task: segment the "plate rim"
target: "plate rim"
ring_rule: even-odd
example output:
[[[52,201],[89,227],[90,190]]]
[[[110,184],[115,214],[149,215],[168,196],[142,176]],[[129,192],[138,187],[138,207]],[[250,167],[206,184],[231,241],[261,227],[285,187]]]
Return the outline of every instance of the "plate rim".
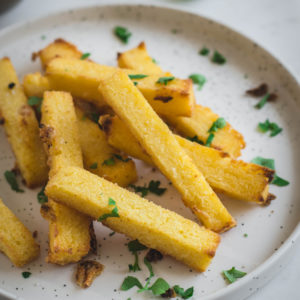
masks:
[[[20,21],[0,29],[0,39],[7,34],[28,25],[30,25],[67,14],[71,11],[78,13],[78,12],[86,10],[94,9],[122,7],[129,7],[137,8],[170,10],[176,13],[182,13],[189,14],[194,17],[205,19],[207,21],[220,26],[224,29],[231,31],[233,34],[246,41],[256,45],[258,49],[271,57],[289,77],[288,82],[293,81],[293,89],[297,89],[300,94],[300,84],[299,86],[300,77],[292,67],[288,63],[284,63],[273,53],[251,37],[244,33],[218,20],[211,18],[211,17],[196,11],[192,11],[191,8],[179,7],[174,4],[157,2],[149,4],[139,2],[137,3],[128,1],[112,0],[110,1],[105,1],[99,4],[82,5],[75,8],[64,8],[46,15],[35,17],[30,20]],[[270,256],[260,265],[238,281],[233,285],[229,285],[216,291],[201,297],[204,300],[223,299],[243,289],[251,282],[253,278],[265,273],[272,271],[288,254],[297,244],[300,244],[300,220],[285,240],[283,245],[280,246],[277,251]],[[19,297],[1,288],[0,289],[0,296],[4,296],[10,299],[23,299]],[[263,286],[270,280],[276,276],[276,274],[270,274],[268,280],[257,286]],[[256,291],[253,288],[252,292],[246,294],[245,297],[249,296]],[[296,106],[300,105],[298,102]]]

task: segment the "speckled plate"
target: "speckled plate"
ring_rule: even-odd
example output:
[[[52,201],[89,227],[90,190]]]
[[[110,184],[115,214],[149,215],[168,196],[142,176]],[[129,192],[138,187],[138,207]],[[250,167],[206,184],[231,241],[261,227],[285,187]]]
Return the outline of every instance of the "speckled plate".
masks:
[[[93,60],[110,65],[116,65],[116,53],[134,47],[141,41],[145,41],[151,54],[163,68],[183,78],[194,72],[206,75],[207,81],[202,91],[196,91],[197,102],[210,107],[222,116],[244,135],[247,145],[242,157],[247,162],[257,155],[275,159],[277,173],[291,182],[288,187],[271,186],[271,191],[278,197],[269,207],[260,207],[220,196],[229,210],[237,220],[238,226],[222,236],[222,242],[212,263],[203,275],[193,271],[169,257],[154,265],[155,275],[165,278],[171,285],[178,284],[186,288],[195,286],[194,299],[243,299],[264,284],[287,262],[299,234],[300,204],[299,200],[300,186],[297,182],[300,170],[300,159],[298,154],[300,146],[300,121],[299,116],[300,92],[298,84],[289,72],[273,57],[253,42],[228,28],[200,16],[168,8],[148,6],[134,6],[117,5],[85,8],[61,13],[4,30],[0,34],[0,56],[10,56],[21,79],[26,73],[39,70],[39,63],[30,61],[31,53],[40,49],[56,38],[61,37],[76,44],[83,52],[90,52]],[[121,234],[109,235],[110,231],[99,223],[95,225],[99,248],[98,260],[105,265],[105,270],[89,289],[81,290],[73,282],[74,265],[63,267],[46,264],[48,226],[46,221],[41,218],[36,197],[38,190],[27,190],[23,195],[12,192],[2,174],[14,166],[14,158],[4,134],[4,130],[0,128],[0,196],[31,231],[38,230],[37,239],[41,246],[40,258],[22,269],[15,268],[4,255],[0,255],[0,293],[14,298],[35,299],[128,299],[150,299],[151,294],[137,294],[135,288],[123,293],[119,289],[123,280],[128,274],[128,265],[134,259],[125,246],[127,238]],[[193,215],[183,205],[178,194],[158,171],[154,172],[142,163],[137,163],[139,175],[139,184],[147,183],[152,179],[159,179],[168,190],[163,197],[149,195],[149,199],[194,221]],[[268,104],[261,110],[254,109],[255,99],[245,96],[245,90],[258,85],[264,81],[280,96],[276,102]],[[257,124],[267,118],[283,127],[282,133],[273,138],[257,131]],[[217,49],[228,59],[224,66],[213,64],[208,57],[199,56],[198,51],[204,45],[211,49]],[[227,285],[220,273],[233,266],[249,274],[232,285]],[[111,33],[115,25],[124,25],[133,33],[128,45],[124,45]],[[142,282],[149,274],[143,265],[143,270],[135,274]],[[29,279],[23,279],[21,273],[28,270],[33,274]]]

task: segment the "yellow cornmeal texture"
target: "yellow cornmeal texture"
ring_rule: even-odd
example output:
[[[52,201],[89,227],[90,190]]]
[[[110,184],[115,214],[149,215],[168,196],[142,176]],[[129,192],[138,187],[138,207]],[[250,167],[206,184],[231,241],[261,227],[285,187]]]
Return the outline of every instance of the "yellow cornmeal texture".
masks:
[[[210,108],[201,106],[202,105],[196,105],[193,112],[192,117],[188,118],[184,117],[178,117],[169,115],[165,117],[166,121],[174,127],[176,131],[185,137],[191,137],[197,136],[199,140],[203,141],[205,143],[209,135],[208,131],[211,127],[214,121],[215,121],[220,117],[213,112],[212,112]],[[215,136],[212,142],[211,147],[221,150],[230,154],[234,158],[241,156],[241,150],[245,147],[245,143],[242,135],[237,131],[227,122],[226,126],[224,128],[220,129],[214,134]]]
[[[78,261],[90,251],[90,229],[91,219],[85,215],[75,210],[50,199],[47,203],[42,206],[41,211],[42,216],[49,221],[49,244],[50,248],[48,252],[47,262],[63,265]]]
[[[208,228],[217,232],[222,232],[234,227],[236,223],[206,181],[204,177],[197,168],[193,162],[181,147],[169,129],[153,110],[149,104],[123,71],[118,71],[110,78],[100,83],[99,90],[103,95],[107,102],[124,122],[164,175],[172,182],[174,186],[181,194],[184,202],[203,223]]]
[[[42,140],[46,141],[45,146],[48,153],[48,158],[50,169],[49,177],[53,176],[59,169],[69,165],[83,167],[81,147],[80,147],[78,123],[72,98],[70,94],[65,92],[45,92],[41,110],[42,114],[41,122],[42,126],[47,126],[41,130],[41,134]],[[45,137],[43,132],[45,128]]]
[[[28,187],[34,187],[42,185],[47,181],[48,175],[48,168],[46,162],[46,155],[39,137],[39,132],[38,123],[33,110],[27,103],[27,99],[19,82],[15,71],[8,57],[0,60],[0,114],[3,118],[5,131],[9,142],[15,155],[17,165]],[[11,83],[16,84],[11,89],[7,86]]]
[[[80,145],[77,119],[72,98],[70,94],[63,92],[45,92],[42,107],[42,118],[41,122],[45,127],[41,129],[41,136],[45,144],[48,154],[48,160],[50,167],[49,179],[59,170],[67,166],[74,166],[83,167],[82,156]],[[50,197],[47,206],[42,206],[41,213],[49,222],[49,251],[47,261],[53,263],[63,265],[72,262],[76,262],[89,253],[91,237],[89,231],[91,222],[90,218],[72,209],[61,204],[56,204]]]
[[[50,90],[50,85],[49,81],[47,77],[41,75],[41,73],[37,72],[36,73],[28,74],[24,76],[23,81],[23,85],[24,91],[27,97],[36,96],[42,98],[44,92]]]
[[[50,89],[62,90],[70,92],[74,96],[94,103],[100,108],[107,105],[98,91],[99,81],[111,76],[119,68],[97,64],[93,62],[75,59],[55,58],[49,63],[46,70],[46,75],[49,81]],[[184,80],[180,79],[174,79],[167,85],[156,83],[160,77],[165,76],[161,74],[159,75],[153,75],[140,79],[132,79],[132,81],[137,82],[137,86],[142,93],[152,106],[155,111],[159,114],[170,115],[191,116],[194,105],[194,96],[192,82],[188,79]],[[127,75],[137,74],[134,70],[126,70]]]
[[[125,234],[133,239],[137,239],[143,244],[150,248],[154,248],[161,252],[172,256],[178,260],[199,271],[205,271],[215,253],[220,240],[219,235],[175,213],[161,207],[137,195],[85,170],[74,167],[66,167],[58,172],[49,182],[46,188],[46,194],[53,199],[78,210],[96,219],[106,213],[110,213],[114,207],[113,205],[108,205],[108,199],[111,198],[116,201],[116,206],[118,209],[119,217],[109,217],[102,223],[113,230]]]
[[[118,58],[118,66],[121,68],[125,68],[134,70],[143,73],[155,74],[159,74],[163,73],[163,71],[158,65],[153,62],[153,58],[148,54],[145,43],[141,42],[137,47],[122,53],[118,53],[117,60]]]
[[[136,169],[133,160],[123,161],[115,157],[115,155],[121,156],[122,159],[127,160],[128,156],[119,154],[120,152],[112,148],[108,143],[104,132],[100,130],[99,126],[95,123],[88,119],[80,109],[76,107],[76,114],[78,119],[80,143],[83,155],[83,160],[85,168],[91,172],[121,186],[125,187],[136,181],[137,177]],[[113,165],[104,165],[104,160],[113,159],[114,163]]]
[[[58,57],[71,58],[80,59],[82,55],[82,52],[78,50],[76,46],[62,39],[56,39],[56,40],[38,52],[33,54],[34,59],[37,55],[40,58],[43,68],[46,68],[47,64],[54,58]]]
[[[269,188],[269,184],[275,171],[257,165],[230,158],[226,153],[212,148],[206,147],[194,142],[188,140],[177,135],[175,136],[180,145],[193,160],[198,169],[202,172],[207,181],[215,191],[219,191],[240,200],[255,202],[259,204],[267,204],[272,195],[268,193]],[[121,119],[116,116],[101,116],[100,121],[107,136],[108,142],[111,146],[131,156],[139,159],[153,166],[154,164],[149,155],[143,149]]]
[[[32,234],[21,222],[13,213],[10,209],[5,206],[0,198],[0,251],[7,255],[14,265],[18,267],[21,267],[38,257],[40,252],[40,248],[32,236]]]

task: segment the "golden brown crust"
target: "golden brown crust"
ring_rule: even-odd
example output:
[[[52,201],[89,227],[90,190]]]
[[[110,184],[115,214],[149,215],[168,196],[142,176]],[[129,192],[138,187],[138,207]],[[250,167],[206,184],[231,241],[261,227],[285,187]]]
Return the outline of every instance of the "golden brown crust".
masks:
[[[102,130],[108,135],[110,134],[110,128],[112,124],[111,116],[109,115],[102,115],[104,116],[100,116],[99,120],[99,124],[102,126]]]
[[[93,222],[91,222],[90,225],[89,229],[90,239],[91,237],[90,244],[90,252],[97,255],[97,241],[94,229]]]
[[[95,278],[101,274],[104,268],[104,266],[100,263],[96,261],[88,260],[81,262],[77,265],[76,274],[75,272],[76,283],[79,287],[83,288],[87,288],[90,287],[93,282]]]

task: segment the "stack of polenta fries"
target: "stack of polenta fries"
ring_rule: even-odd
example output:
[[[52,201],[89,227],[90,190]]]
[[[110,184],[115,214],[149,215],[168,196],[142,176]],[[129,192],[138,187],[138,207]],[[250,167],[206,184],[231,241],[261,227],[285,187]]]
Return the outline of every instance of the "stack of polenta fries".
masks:
[[[236,222],[221,202],[215,192],[221,192],[240,200],[266,205],[275,197],[269,193],[269,183],[273,180],[274,170],[237,159],[245,145],[242,135],[229,124],[216,131],[209,147],[188,139],[205,142],[209,135],[209,130],[219,116],[206,107],[196,104],[191,80],[175,78],[171,73],[163,71],[151,58],[144,43],[131,50],[118,54],[118,68],[99,64],[83,58],[83,54],[73,45],[59,38],[32,56],[40,59],[45,73],[27,74],[21,86],[9,58],[0,59],[0,110],[7,136],[16,158],[17,165],[26,184],[30,188],[47,184],[45,191],[49,201],[41,206],[41,214],[49,223],[49,245],[48,262],[63,265],[79,261],[91,251],[95,251],[95,237],[92,220],[98,220],[116,232],[123,233],[149,247],[171,256],[200,272],[205,271],[214,256],[220,240],[219,234],[235,226]],[[135,164],[131,157],[136,158],[156,167],[169,179],[180,194],[185,205],[190,208],[203,226],[159,206],[125,189],[137,179]],[[30,233],[5,205],[0,200],[0,248],[16,266],[22,266],[39,256],[39,248]],[[28,105],[28,98],[42,99],[41,108]]]

